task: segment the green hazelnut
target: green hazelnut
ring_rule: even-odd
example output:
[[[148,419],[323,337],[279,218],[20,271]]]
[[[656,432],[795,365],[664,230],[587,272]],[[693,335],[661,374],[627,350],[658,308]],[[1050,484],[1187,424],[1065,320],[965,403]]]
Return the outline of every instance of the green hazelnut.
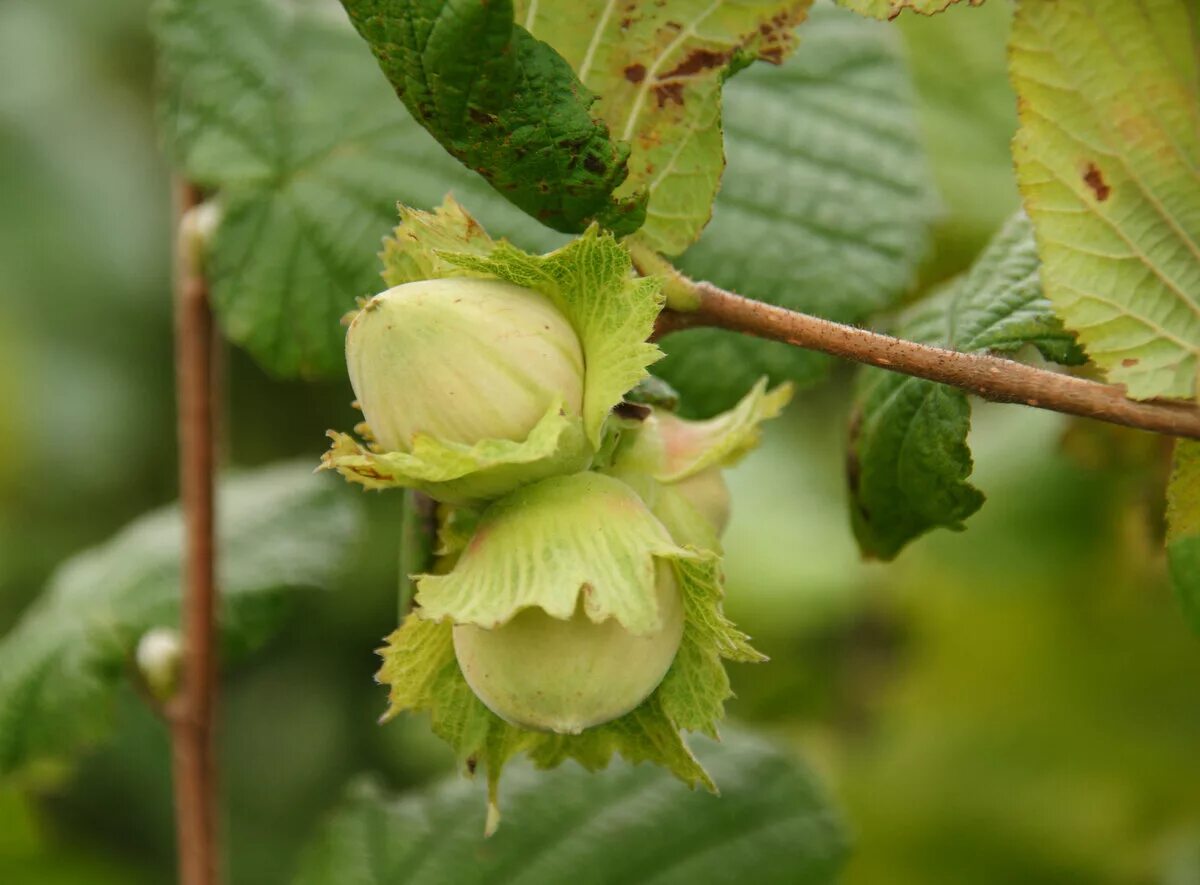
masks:
[[[464,278],[450,278],[407,283],[374,296],[353,319],[346,337],[346,354],[351,384],[376,442],[389,451],[411,451],[414,436],[421,432],[444,442],[471,445],[483,440],[523,441],[557,401],[573,416],[582,413],[584,362],[579,338],[565,317],[542,294],[501,281]]]
[[[731,515],[731,495],[722,471],[719,467],[713,466],[673,484],[674,490],[693,506],[714,528],[718,538],[723,535],[729,523]]]
[[[656,595],[662,628],[648,635],[634,635],[611,618],[596,624],[584,611],[583,593],[573,615],[565,620],[552,617],[539,607],[525,608],[506,623],[491,630],[463,623],[453,627],[454,648],[462,673],[472,690],[489,709],[515,726],[570,735],[620,717],[637,707],[655,690],[668,671],[681,642],[684,618],[680,593],[669,562],[656,563]]]

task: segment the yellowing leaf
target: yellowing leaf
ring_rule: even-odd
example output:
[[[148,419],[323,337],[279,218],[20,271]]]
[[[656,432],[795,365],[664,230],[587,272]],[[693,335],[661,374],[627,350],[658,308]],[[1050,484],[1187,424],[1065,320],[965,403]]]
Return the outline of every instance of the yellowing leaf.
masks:
[[[1125,384],[1131,397],[1194,396],[1200,345],[1200,55],[1200,11],[1193,0],[1024,0],[1019,4],[1011,40],[1011,74],[1018,96],[1021,125],[1013,145],[1020,189],[1036,232],[1046,291],[1055,309],[1113,381]]]
[[[585,86],[602,96],[592,110],[607,123],[613,137],[630,143],[629,177],[616,193],[618,197],[647,187],[651,195],[646,221],[636,238],[666,254],[678,254],[694,241],[708,221],[724,165],[720,111],[721,84],[729,73],[757,57],[779,63],[793,47],[792,28],[802,20],[812,0],[676,0],[669,4],[631,4],[608,0],[584,0],[572,4],[568,14],[561,5],[525,0],[516,4],[517,19],[537,37],[550,43],[569,62]]]
[[[879,19],[894,19],[906,10],[925,15],[930,15],[941,12],[960,0],[837,0],[841,5],[863,15]],[[984,0],[967,0],[970,6],[980,6]]]

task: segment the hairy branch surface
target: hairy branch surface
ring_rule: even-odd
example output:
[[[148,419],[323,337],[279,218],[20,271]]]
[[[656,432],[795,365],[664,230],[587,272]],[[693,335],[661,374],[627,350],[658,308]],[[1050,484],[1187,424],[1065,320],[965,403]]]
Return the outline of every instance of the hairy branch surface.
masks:
[[[770,305],[729,292],[705,282],[687,281],[695,310],[667,309],[661,314],[654,333],[655,340],[676,331],[700,327],[720,328],[790,344],[959,388],[990,401],[1020,404],[1175,436],[1200,439],[1200,407],[1193,403],[1161,400],[1137,401],[1126,398],[1123,388],[1028,365],[993,355],[965,353],[913,342]],[[672,281],[677,287],[684,278],[676,274]]]

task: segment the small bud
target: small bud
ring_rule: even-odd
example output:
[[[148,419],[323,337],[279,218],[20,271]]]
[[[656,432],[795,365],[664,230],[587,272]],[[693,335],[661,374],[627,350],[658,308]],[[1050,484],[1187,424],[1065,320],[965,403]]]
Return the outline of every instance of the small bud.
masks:
[[[583,358],[579,339],[565,317],[541,294],[507,283],[491,280],[453,278],[407,283],[374,296],[355,317],[347,333],[346,354],[351,383],[375,440],[387,451],[411,451],[414,434],[425,433],[443,442],[473,445],[482,440],[523,441],[556,402],[562,401],[571,416],[581,414],[583,391]]]
[[[136,647],[135,658],[138,669],[151,693],[158,701],[165,701],[170,699],[178,688],[182,655],[182,647],[177,631],[168,627],[155,627],[143,634]]]
[[[616,719],[638,706],[655,690],[668,671],[681,642],[684,619],[680,593],[669,563],[657,562],[656,593],[662,628],[651,634],[637,637],[611,618],[596,624],[583,612],[583,595],[573,616],[565,621],[552,617],[539,607],[526,608],[501,627],[490,630],[471,625],[455,625],[453,635],[455,652],[467,683],[485,705],[504,720],[524,728],[570,734]]]
[[[223,215],[223,208],[218,199],[212,198],[192,207],[185,212],[180,220],[178,235],[180,250],[192,268],[201,268],[211,248]]]

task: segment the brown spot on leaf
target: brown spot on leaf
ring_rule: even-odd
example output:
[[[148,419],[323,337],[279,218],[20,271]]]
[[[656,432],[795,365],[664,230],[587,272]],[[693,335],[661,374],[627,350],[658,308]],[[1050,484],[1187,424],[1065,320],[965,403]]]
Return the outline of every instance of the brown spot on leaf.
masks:
[[[1083,176],[1083,180],[1093,192],[1097,200],[1101,202],[1105,201],[1111,194],[1111,187],[1106,183],[1100,170],[1094,163],[1089,163]]]
[[[466,758],[466,767],[469,775],[473,776],[476,771],[478,763],[477,757],[473,755]]]
[[[602,159],[594,154],[590,153],[584,156],[583,161],[583,165],[585,169],[595,175],[602,175],[605,171],[605,165]]]
[[[774,65],[778,65],[782,64],[784,57],[784,51],[782,47],[776,46],[771,46],[760,51],[759,56],[760,59]]]
[[[673,101],[680,105],[683,105],[683,84],[676,82],[667,82],[655,85],[653,90],[655,95],[658,107],[663,108],[669,101]]]
[[[804,20],[806,13],[806,8],[779,11],[769,21],[761,23],[758,30],[761,37],[758,42],[757,57],[772,64],[780,64],[795,42],[794,28]]]
[[[492,115],[474,107],[468,107],[467,112],[470,119],[476,124],[480,126],[487,126],[495,122],[496,118]]]
[[[639,63],[634,63],[624,68],[624,75],[627,80],[632,83],[640,83],[644,78],[646,74],[646,70],[645,66]]]
[[[662,75],[661,80],[667,80],[692,76],[707,70],[715,69],[724,66],[731,54],[725,52],[716,52],[699,48],[689,53],[685,59],[673,69]]]
[[[1121,365],[1126,368],[1129,368],[1138,365],[1139,361],[1137,358],[1126,358],[1122,360]]]

